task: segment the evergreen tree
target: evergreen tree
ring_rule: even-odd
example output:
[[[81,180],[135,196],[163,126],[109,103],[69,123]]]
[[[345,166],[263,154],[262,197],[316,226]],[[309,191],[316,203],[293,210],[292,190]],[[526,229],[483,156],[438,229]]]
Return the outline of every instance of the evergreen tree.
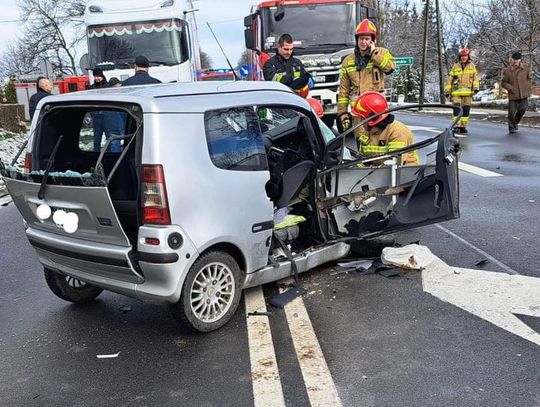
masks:
[[[5,98],[7,99],[7,103],[11,103],[16,104],[17,102],[16,92],[15,83],[15,78],[11,77],[5,89]]]

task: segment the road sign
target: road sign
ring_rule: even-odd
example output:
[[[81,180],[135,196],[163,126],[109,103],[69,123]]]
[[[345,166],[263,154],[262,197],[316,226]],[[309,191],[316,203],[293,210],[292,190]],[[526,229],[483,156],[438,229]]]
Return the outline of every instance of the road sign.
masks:
[[[395,62],[398,67],[403,66],[409,66],[413,65],[414,61],[414,58],[412,57],[397,57],[396,59],[395,57]]]
[[[239,69],[239,75],[243,78],[247,77],[248,76],[251,69],[249,65],[245,64],[246,65],[242,65]]]

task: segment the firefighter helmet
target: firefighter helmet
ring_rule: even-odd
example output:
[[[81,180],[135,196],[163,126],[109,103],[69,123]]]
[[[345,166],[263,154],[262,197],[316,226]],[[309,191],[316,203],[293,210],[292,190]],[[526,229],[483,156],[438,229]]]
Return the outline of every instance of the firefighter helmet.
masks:
[[[368,19],[364,19],[358,24],[356,28],[355,35],[356,37],[361,36],[371,36],[374,41],[377,34],[377,29],[375,25],[372,21]]]
[[[314,98],[309,97],[311,98],[307,98],[307,100],[317,117],[321,118],[324,114],[324,110],[322,105],[320,101]]]
[[[464,48],[459,51],[459,55],[460,57],[465,56],[469,56],[470,54],[470,50],[468,48]]]
[[[363,119],[367,119],[374,115],[385,112],[388,108],[388,104],[385,98],[381,93],[374,91],[366,91],[361,94],[354,102],[351,110],[353,115],[359,116]],[[374,126],[386,118],[387,114],[382,114],[367,123],[370,126]]]
[[[307,97],[309,93],[309,88],[307,85],[299,89],[295,90],[296,93],[303,98],[307,98]]]

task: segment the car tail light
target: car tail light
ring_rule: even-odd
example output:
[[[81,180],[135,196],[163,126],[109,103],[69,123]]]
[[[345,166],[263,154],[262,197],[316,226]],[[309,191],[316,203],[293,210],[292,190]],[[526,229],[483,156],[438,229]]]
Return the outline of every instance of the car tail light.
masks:
[[[26,153],[25,156],[24,165],[24,169],[29,172],[30,172],[31,168],[32,155],[30,153]]]
[[[168,201],[165,183],[162,165],[143,165],[142,170],[142,205],[143,223],[147,224],[170,225],[171,223],[168,205]]]

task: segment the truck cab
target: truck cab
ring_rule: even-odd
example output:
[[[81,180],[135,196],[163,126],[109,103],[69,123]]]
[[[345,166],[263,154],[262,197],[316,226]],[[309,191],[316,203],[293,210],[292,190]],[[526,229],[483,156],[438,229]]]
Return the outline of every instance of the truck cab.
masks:
[[[136,56],[143,55],[147,57],[150,63],[151,75],[164,82],[177,82],[194,81],[200,68],[200,62],[197,27],[194,15],[194,9],[191,0],[93,0],[86,3],[85,18],[88,46],[88,69],[99,67],[103,69],[107,78],[116,77],[122,81],[133,75],[133,63]]]
[[[310,92],[310,96],[320,100],[325,112],[325,122],[331,124],[337,112],[337,96],[339,84],[339,72],[343,59],[352,52],[355,46],[354,32],[357,24],[364,18],[375,18],[376,14],[375,10],[364,5],[363,1],[298,0],[300,1],[265,1],[252,8],[252,13],[244,18],[246,48],[252,50],[251,57],[252,79],[262,80],[262,67],[271,53],[275,53],[279,36],[285,33],[291,34],[295,44],[294,56],[300,59],[312,76],[315,83],[314,87]]]

